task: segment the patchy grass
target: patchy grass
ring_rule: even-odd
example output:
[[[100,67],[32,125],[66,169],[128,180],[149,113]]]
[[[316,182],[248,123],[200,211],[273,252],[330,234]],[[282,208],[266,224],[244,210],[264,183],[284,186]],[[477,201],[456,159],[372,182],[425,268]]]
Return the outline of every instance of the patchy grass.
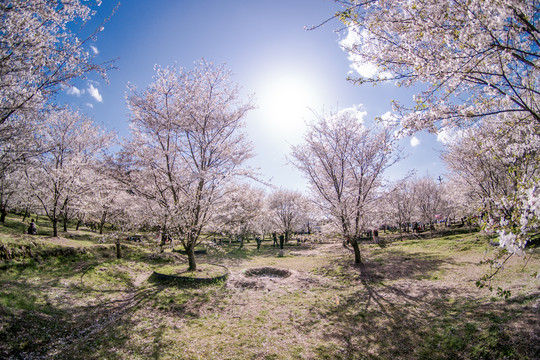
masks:
[[[486,289],[478,289],[474,282],[489,270],[489,265],[481,263],[492,250],[486,238],[466,232],[432,239],[395,241],[382,248],[376,245],[362,245],[363,256],[366,260],[362,266],[354,266],[352,255],[338,244],[289,244],[281,258],[269,240],[257,251],[255,242],[245,243],[242,250],[234,243],[198,256],[198,268],[206,272],[204,263],[222,264],[230,269],[228,282],[195,288],[168,286],[148,280],[154,270],[183,271],[187,269],[186,257],[168,250],[162,254],[138,245],[127,244],[123,249],[124,258],[115,260],[113,248],[96,246],[92,240],[75,239],[87,251],[69,255],[60,255],[4,265],[0,271],[0,358],[99,359],[430,359],[540,359],[540,283],[529,275],[540,268],[540,251],[535,249],[528,261],[517,258],[509,260],[492,285],[512,291],[510,299],[502,299]],[[264,267],[287,269],[290,277],[246,276],[245,270]],[[1,236],[10,236],[10,246],[19,241],[44,242],[43,247],[71,247],[70,243],[53,243],[48,237],[37,237],[27,240],[0,231]]]

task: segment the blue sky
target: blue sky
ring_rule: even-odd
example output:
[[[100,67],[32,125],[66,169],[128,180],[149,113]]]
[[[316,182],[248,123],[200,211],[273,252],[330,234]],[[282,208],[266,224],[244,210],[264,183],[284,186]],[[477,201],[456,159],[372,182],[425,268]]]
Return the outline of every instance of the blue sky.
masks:
[[[369,121],[391,110],[392,98],[409,104],[412,100],[412,91],[387,84],[356,86],[345,80],[351,69],[347,54],[339,47],[339,41],[346,36],[339,21],[334,20],[313,31],[306,31],[305,27],[321,23],[333,15],[340,7],[331,0],[274,0],[270,1],[228,0],[153,0],[129,0],[122,2],[95,41],[91,43],[97,62],[103,62],[116,59],[115,65],[119,69],[109,72],[109,84],[99,77],[75,82],[75,88],[67,89],[61,98],[82,109],[100,123],[124,137],[129,135],[125,99],[127,82],[143,89],[152,81],[155,64],[163,66],[174,65],[189,68],[200,58],[217,63],[225,63],[234,74],[234,81],[241,85],[244,97],[254,93],[257,109],[248,114],[246,120],[248,133],[257,154],[249,164],[258,168],[263,179],[277,186],[305,191],[305,180],[286,160],[291,144],[300,143],[305,128],[304,122],[313,118],[312,110],[318,112],[354,107],[366,112],[365,120]],[[409,138],[401,140],[401,146],[408,157],[388,172],[388,178],[397,179],[413,169],[421,176],[428,174],[434,178],[444,174],[445,170],[438,156],[441,145],[432,134],[419,133],[414,142]],[[95,27],[113,11],[116,1],[104,0],[90,26]]]

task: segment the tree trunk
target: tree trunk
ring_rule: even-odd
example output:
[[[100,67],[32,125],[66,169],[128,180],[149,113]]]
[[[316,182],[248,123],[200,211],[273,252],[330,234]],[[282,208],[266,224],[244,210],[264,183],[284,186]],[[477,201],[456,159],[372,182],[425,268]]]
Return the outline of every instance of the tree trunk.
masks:
[[[58,220],[59,219],[55,218],[52,220],[53,226],[53,237],[58,237]]]
[[[1,223],[5,223],[5,219],[7,214],[7,211],[5,207],[2,207],[0,217],[0,221]]]
[[[76,231],[78,231],[80,226],[82,222],[80,219],[77,221],[76,227]]]
[[[189,266],[188,271],[195,271],[196,269],[196,263],[194,251],[194,247],[191,243],[186,249],[186,253],[187,252]]]
[[[105,211],[102,215],[100,223],[99,232],[100,236],[101,235],[103,234],[103,230],[106,220],[107,214]]]
[[[350,242],[352,247],[353,247],[355,259],[355,264],[362,264],[361,255],[358,242],[357,241],[355,238],[351,238]]]
[[[67,225],[68,221],[67,216],[64,216],[63,221],[63,228],[64,232],[67,232],[68,231],[67,227],[68,229]]]
[[[121,259],[122,258],[121,249],[120,239],[119,237],[116,241],[116,253],[117,259]]]
[[[240,237],[240,244],[239,249],[242,249],[244,245],[244,237],[242,234]]]

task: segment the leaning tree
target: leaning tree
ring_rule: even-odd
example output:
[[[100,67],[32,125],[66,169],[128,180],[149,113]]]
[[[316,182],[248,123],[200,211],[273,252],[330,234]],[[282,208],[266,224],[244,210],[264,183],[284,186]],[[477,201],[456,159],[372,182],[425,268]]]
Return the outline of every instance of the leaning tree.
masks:
[[[222,198],[225,185],[235,178],[246,174],[246,170],[242,165],[251,155],[251,147],[242,130],[246,113],[253,108],[251,101],[240,101],[238,86],[231,81],[231,73],[222,65],[217,65],[201,60],[192,70],[157,67],[153,82],[142,92],[131,86],[128,101],[130,116],[131,138],[124,143],[118,163],[117,177],[126,185],[128,190],[151,202],[154,211],[145,212],[152,222],[181,242],[188,255],[190,270],[196,270],[194,248],[201,240],[201,234],[211,221]]]
[[[382,126],[381,128],[365,126],[353,113],[343,111],[329,116],[321,116],[315,121],[309,124],[304,139],[304,143],[292,148],[293,163],[306,177],[319,206],[326,215],[333,219],[344,238],[348,240],[353,248],[356,264],[362,263],[359,242],[362,233],[370,222],[369,217],[377,203],[383,171],[398,160],[398,155],[392,151],[394,146],[394,137],[390,128]]]

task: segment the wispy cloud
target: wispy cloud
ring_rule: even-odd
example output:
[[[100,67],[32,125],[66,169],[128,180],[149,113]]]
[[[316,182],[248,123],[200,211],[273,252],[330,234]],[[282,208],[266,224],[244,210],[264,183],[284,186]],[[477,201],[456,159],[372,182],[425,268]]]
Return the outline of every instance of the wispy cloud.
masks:
[[[99,50],[96,46],[92,45],[90,45],[91,50],[92,50],[95,55],[99,54]]]
[[[410,140],[410,144],[412,147],[416,147],[416,146],[420,145],[420,140],[415,136],[413,136]]]
[[[85,105],[90,108],[93,109],[94,107],[95,106],[91,103],[86,103]]]
[[[89,93],[96,101],[101,102],[103,101],[102,95],[100,94],[98,89],[91,83],[90,82],[88,89],[87,89]]]
[[[67,89],[67,94],[70,95],[80,97],[86,91],[76,88],[78,87],[73,86]]]

